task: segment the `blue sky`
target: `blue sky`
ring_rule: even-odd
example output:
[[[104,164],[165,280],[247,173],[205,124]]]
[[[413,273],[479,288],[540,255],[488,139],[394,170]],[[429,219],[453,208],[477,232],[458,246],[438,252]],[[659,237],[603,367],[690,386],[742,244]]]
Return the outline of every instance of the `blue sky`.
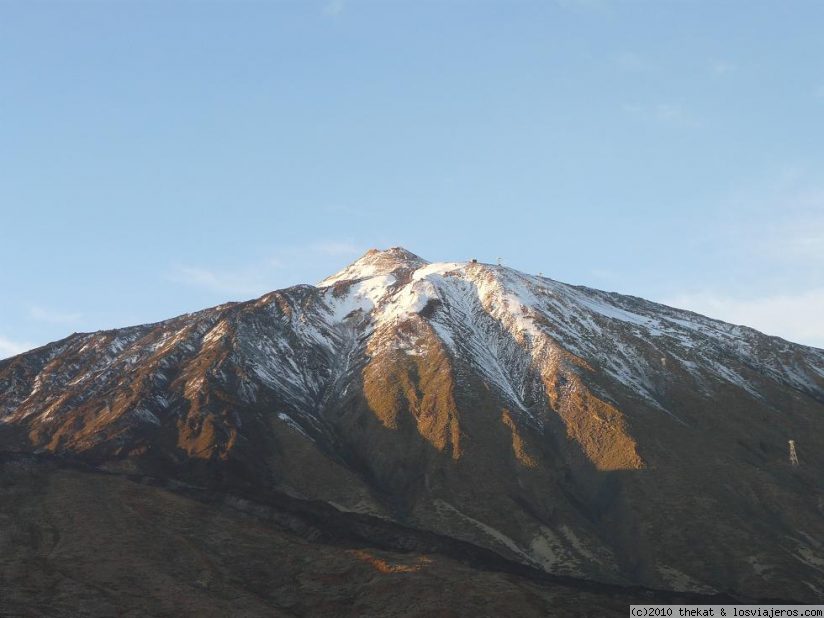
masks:
[[[302,282],[314,282],[339,269],[370,247],[404,246],[430,260],[503,259],[506,265],[567,281],[663,301],[824,348],[824,2],[616,2],[594,0],[243,2],[4,2],[0,10],[0,358],[69,334],[151,321]]]

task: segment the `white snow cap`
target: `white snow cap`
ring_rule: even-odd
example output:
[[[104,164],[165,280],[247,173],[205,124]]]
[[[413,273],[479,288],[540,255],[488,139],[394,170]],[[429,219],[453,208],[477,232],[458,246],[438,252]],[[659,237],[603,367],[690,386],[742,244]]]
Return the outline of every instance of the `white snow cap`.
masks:
[[[393,247],[385,250],[371,249],[360,258],[339,272],[319,282],[318,287],[327,287],[341,281],[356,280],[377,276],[388,275],[400,270],[413,271],[430,263],[402,247]]]
[[[533,355],[549,354],[553,350],[562,349],[575,354],[631,388],[642,397],[656,403],[655,378],[663,356],[669,368],[679,365],[694,376],[699,386],[707,376],[718,376],[757,395],[747,376],[725,359],[738,357],[741,366],[757,366],[764,372],[804,390],[816,390],[821,370],[793,360],[785,344],[776,344],[776,352],[764,359],[758,352],[759,340],[754,331],[640,299],[557,282],[549,278],[530,275],[508,267],[467,261],[430,263],[400,246],[381,251],[373,248],[348,267],[321,282],[330,316],[337,324],[357,310],[373,327],[390,326],[424,310],[429,305],[439,309],[424,317],[456,356],[471,357],[479,366],[488,368],[489,378],[505,383],[500,377],[514,360],[505,356],[508,336]],[[652,368],[650,358],[655,358],[656,368]]]

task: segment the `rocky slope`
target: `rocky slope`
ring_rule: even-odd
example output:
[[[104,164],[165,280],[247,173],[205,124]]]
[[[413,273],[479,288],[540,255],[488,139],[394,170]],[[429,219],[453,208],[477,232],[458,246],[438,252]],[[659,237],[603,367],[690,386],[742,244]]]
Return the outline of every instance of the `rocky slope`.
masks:
[[[824,495],[820,475],[824,438],[824,352],[640,299],[569,285],[505,268],[472,262],[430,264],[401,248],[371,252],[317,286],[299,286],[150,325],[74,336],[0,363],[0,449],[78,458],[102,471],[181,481],[264,503],[274,494],[328,507],[343,517],[361,517],[452,540],[542,573],[607,584],[750,597],[824,602]],[[797,440],[800,466],[788,465],[787,439]]]

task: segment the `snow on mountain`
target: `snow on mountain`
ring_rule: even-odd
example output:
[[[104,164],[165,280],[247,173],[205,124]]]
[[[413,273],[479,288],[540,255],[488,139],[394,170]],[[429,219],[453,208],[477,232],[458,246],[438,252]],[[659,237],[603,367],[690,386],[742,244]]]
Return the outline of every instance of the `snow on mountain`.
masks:
[[[346,293],[328,293],[327,302],[333,309],[332,320],[340,321],[355,309],[369,315],[373,327],[402,320],[408,315],[420,313],[426,306],[436,302],[441,308],[431,320],[437,332],[454,353],[468,353],[503,390],[512,391],[498,357],[501,341],[496,339],[493,325],[503,329],[530,350],[559,345],[599,366],[638,395],[660,407],[650,378],[668,363],[681,365],[700,384],[704,379],[720,377],[759,397],[746,376],[731,367],[730,358],[759,373],[824,398],[821,382],[824,352],[809,347],[804,351],[818,361],[818,365],[800,361],[790,351],[797,347],[772,337],[769,342],[775,349],[766,354],[760,348],[768,338],[747,327],[736,326],[640,299],[569,285],[504,267],[469,262],[429,263],[403,249],[371,253],[319,284],[322,289],[347,283]],[[488,330],[473,328],[456,340],[455,332],[488,321]],[[654,351],[654,361],[638,353],[639,346]]]
[[[430,263],[402,248],[373,251],[316,285],[301,285],[154,324],[76,335],[0,363],[0,447],[84,456],[101,466],[152,471],[209,484],[217,478],[331,504],[342,511],[364,513],[475,544],[550,572],[616,582],[702,590],[761,590],[752,564],[770,564],[772,593],[789,586],[796,598],[812,598],[805,583],[824,576],[819,564],[822,537],[820,483],[810,472],[824,461],[824,352],[642,299],[570,285],[501,266],[470,262]],[[733,557],[723,570],[706,574],[703,569],[716,545]],[[798,439],[801,469],[787,468],[786,440]],[[689,535],[705,539],[699,547],[688,542]]]
[[[156,359],[219,348],[228,342],[237,363],[248,371],[239,386],[241,399],[252,401],[260,383],[276,390],[313,424],[323,399],[333,395],[332,382],[343,386],[342,375],[362,366],[367,347],[373,357],[383,348],[396,348],[409,356],[423,353],[408,337],[398,337],[399,325],[415,316],[428,324],[453,357],[472,364],[514,408],[530,416],[527,393],[536,388],[535,373],[570,363],[599,370],[625,389],[627,394],[680,421],[662,396],[659,376],[678,370],[689,376],[697,390],[711,391],[710,385],[722,379],[756,398],[764,398],[754,380],[767,378],[824,401],[824,352],[705,317],[640,299],[566,284],[501,266],[469,262],[430,263],[400,247],[382,251],[374,250],[316,286],[299,286],[267,295],[249,303],[231,304],[147,326],[76,336],[32,354],[58,358],[69,349],[78,360],[60,364],[61,372],[51,371],[47,361],[25,394],[7,386],[0,423],[36,412],[42,403],[36,399],[45,383],[53,388],[82,386],[89,389],[75,397],[76,403],[94,395],[112,374]],[[198,392],[203,376],[186,382],[186,396]],[[607,400],[616,402],[615,394],[595,383],[593,387]],[[91,363],[79,360],[92,354]]]

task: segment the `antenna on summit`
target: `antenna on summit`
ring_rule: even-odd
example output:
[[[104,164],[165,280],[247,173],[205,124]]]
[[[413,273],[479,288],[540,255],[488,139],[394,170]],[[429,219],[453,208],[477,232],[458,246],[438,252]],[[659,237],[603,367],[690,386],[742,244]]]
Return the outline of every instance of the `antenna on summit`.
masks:
[[[788,440],[789,448],[789,460],[790,464],[794,466],[798,466],[799,462],[797,456],[795,445],[795,440]]]
[[[497,265],[500,266],[502,265],[502,259],[503,258],[499,257],[497,259]]]

